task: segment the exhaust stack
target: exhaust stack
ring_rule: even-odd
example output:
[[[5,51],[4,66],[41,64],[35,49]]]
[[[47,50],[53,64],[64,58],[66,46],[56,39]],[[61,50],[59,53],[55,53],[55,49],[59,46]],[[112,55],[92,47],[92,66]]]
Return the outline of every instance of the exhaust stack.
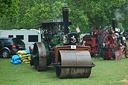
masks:
[[[115,22],[116,18],[113,18],[112,21],[112,27],[115,32]]]
[[[64,32],[65,34],[69,33],[69,28],[68,30],[69,23],[68,16],[68,12],[69,8],[67,7],[63,7],[63,16],[64,28]]]

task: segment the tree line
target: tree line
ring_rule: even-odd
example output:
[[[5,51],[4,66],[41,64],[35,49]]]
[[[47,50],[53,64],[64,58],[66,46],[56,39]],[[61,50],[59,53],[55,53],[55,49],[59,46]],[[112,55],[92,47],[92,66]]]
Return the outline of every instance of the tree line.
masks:
[[[117,27],[121,27],[123,29],[128,29],[127,24],[128,26],[128,7],[127,0],[0,0],[0,29],[19,29],[23,28],[24,29],[30,29],[31,27],[32,26],[43,21],[50,19],[62,18],[62,7],[69,7],[69,18],[72,22],[72,26],[69,27],[72,29],[79,27],[82,32],[84,33],[89,31],[93,26],[104,27],[108,25],[111,25],[111,22],[112,18],[116,18],[118,25],[117,23]]]

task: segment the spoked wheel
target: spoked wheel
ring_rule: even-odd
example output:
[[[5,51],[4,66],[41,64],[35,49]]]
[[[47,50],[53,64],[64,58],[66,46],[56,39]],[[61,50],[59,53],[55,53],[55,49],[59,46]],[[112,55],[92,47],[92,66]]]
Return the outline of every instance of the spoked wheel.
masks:
[[[63,66],[67,66],[63,68],[59,67],[56,67],[56,74],[58,78],[78,78],[82,77],[83,78],[88,78],[90,76],[91,72],[91,68],[85,68],[84,66],[87,66],[92,65],[90,53],[87,51],[81,51],[67,50],[62,50],[58,51],[60,52],[60,62],[61,60],[60,65]],[[77,66],[80,67],[78,66],[83,66],[82,68],[77,68]]]
[[[46,70],[46,64],[47,66],[46,57],[46,52],[45,47],[43,43],[39,42],[40,43],[35,43],[34,46],[33,50],[33,54],[32,54],[34,58],[33,59],[35,60],[33,60],[35,68],[37,71],[41,71]]]
[[[109,60],[112,56],[112,54],[111,49],[114,44],[114,41],[111,35],[109,34],[101,36],[99,44],[100,47],[99,47],[101,50],[101,54],[103,58],[104,59],[105,59]]]
[[[112,54],[113,54],[113,59],[116,60],[120,60],[122,57],[122,51],[120,47],[116,47],[115,49],[114,47],[114,50]]]
[[[125,53],[125,57],[128,58],[128,50],[126,50]]]
[[[128,52],[126,43],[124,43],[123,46],[124,46],[123,53],[127,59],[128,57]]]

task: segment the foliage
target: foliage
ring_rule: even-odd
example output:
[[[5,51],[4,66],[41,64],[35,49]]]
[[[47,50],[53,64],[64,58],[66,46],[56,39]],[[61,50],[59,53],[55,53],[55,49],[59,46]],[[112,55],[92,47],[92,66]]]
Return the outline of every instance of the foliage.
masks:
[[[115,11],[115,15],[118,23],[118,27],[120,27],[120,28],[128,30],[128,25],[127,27],[128,23],[128,3],[125,3],[124,6],[123,5],[120,9],[116,9]]]
[[[76,24],[79,26],[80,26],[80,28],[86,32],[89,28],[90,30],[90,27],[95,26],[103,26],[103,27],[111,22],[111,20],[114,16],[114,9],[118,8],[116,7],[121,7],[125,2],[125,0],[83,0],[79,1],[75,0],[69,0],[69,5],[71,9],[71,18],[75,23]]]
[[[0,29],[9,29],[18,28],[16,29],[22,28],[27,29],[31,27],[33,25],[46,20],[49,19],[62,18],[62,7],[66,6],[70,8],[69,13],[70,16],[69,17],[72,22],[73,22],[73,26],[70,27],[73,29],[79,27],[82,31],[84,33],[88,31],[93,26],[100,26],[104,27],[106,25],[110,24],[113,17],[115,17],[116,8],[126,10],[125,6],[127,6],[126,0],[79,0],[81,1],[75,0],[30,0],[10,0],[4,1],[6,0],[1,0],[0,7],[0,11],[1,11],[0,15],[2,20],[0,20],[5,22],[5,24],[0,23]],[[124,27],[128,26],[125,24],[128,24],[126,19],[124,17],[123,23]],[[127,17],[127,15],[125,14],[123,16]],[[126,11],[122,12],[125,13],[126,13]]]
[[[10,6],[11,4],[11,0],[0,0],[0,16],[5,15],[3,14],[7,15],[7,10]]]

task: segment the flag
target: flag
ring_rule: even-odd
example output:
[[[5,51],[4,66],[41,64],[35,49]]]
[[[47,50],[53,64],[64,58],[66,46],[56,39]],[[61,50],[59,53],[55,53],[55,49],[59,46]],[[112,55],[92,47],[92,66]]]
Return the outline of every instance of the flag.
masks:
[[[70,30],[71,30],[69,26],[68,28]]]
[[[77,28],[76,29],[77,33],[81,32],[80,31],[79,27]]]

